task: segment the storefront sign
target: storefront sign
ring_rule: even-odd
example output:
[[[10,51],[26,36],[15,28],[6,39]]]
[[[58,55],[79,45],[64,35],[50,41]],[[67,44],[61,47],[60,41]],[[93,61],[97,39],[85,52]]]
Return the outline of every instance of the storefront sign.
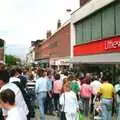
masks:
[[[113,49],[120,48],[120,41],[106,41],[105,44],[105,48],[106,50]]]
[[[92,41],[87,43],[74,46],[74,56],[88,55],[92,54],[96,54],[109,53],[120,52],[120,36],[115,36],[117,37],[113,37],[101,40]]]

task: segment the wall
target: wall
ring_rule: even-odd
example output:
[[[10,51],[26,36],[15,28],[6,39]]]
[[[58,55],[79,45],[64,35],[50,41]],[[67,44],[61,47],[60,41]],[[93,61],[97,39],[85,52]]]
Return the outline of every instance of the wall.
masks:
[[[53,58],[56,58],[70,56],[70,24],[68,24],[66,25],[60,29],[54,34],[49,38],[43,42],[41,46],[35,48],[36,53],[35,57],[36,61],[38,59]]]

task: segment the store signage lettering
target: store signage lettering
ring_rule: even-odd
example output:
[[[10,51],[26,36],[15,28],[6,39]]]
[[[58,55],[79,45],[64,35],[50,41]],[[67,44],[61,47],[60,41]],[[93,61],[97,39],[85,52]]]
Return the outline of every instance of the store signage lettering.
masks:
[[[120,48],[120,41],[106,41],[105,44],[105,48],[106,50],[113,49]]]

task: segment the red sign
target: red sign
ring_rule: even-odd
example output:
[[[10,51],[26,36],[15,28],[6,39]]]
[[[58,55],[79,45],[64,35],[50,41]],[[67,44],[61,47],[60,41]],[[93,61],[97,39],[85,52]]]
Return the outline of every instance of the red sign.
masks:
[[[116,37],[107,38],[102,40],[92,41],[87,43],[74,46],[74,56],[88,55],[93,54],[98,54],[107,53],[120,52],[120,36],[116,36]]]

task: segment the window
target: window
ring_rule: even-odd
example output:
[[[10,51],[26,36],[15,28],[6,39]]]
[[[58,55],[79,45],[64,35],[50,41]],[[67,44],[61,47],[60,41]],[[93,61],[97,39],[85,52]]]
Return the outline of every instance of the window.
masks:
[[[120,3],[119,1],[116,5],[116,10],[115,8],[116,12],[115,10],[116,16],[116,34],[119,35],[120,35]]]
[[[92,18],[92,40],[96,40],[101,38],[101,28],[102,30],[101,23],[102,25],[101,20],[101,13],[97,13],[99,14],[95,14]]]
[[[115,21],[114,16],[114,6],[111,6],[105,9],[103,9],[102,14],[102,37],[104,38],[105,37],[109,37],[114,35],[115,33],[115,23],[114,19]]]
[[[83,22],[83,39],[84,43],[90,41],[91,39],[91,18],[87,18],[89,19],[85,19]]]
[[[82,23],[78,22],[80,23],[77,23],[75,29],[76,27],[76,44],[84,43],[83,42],[83,30]]]

